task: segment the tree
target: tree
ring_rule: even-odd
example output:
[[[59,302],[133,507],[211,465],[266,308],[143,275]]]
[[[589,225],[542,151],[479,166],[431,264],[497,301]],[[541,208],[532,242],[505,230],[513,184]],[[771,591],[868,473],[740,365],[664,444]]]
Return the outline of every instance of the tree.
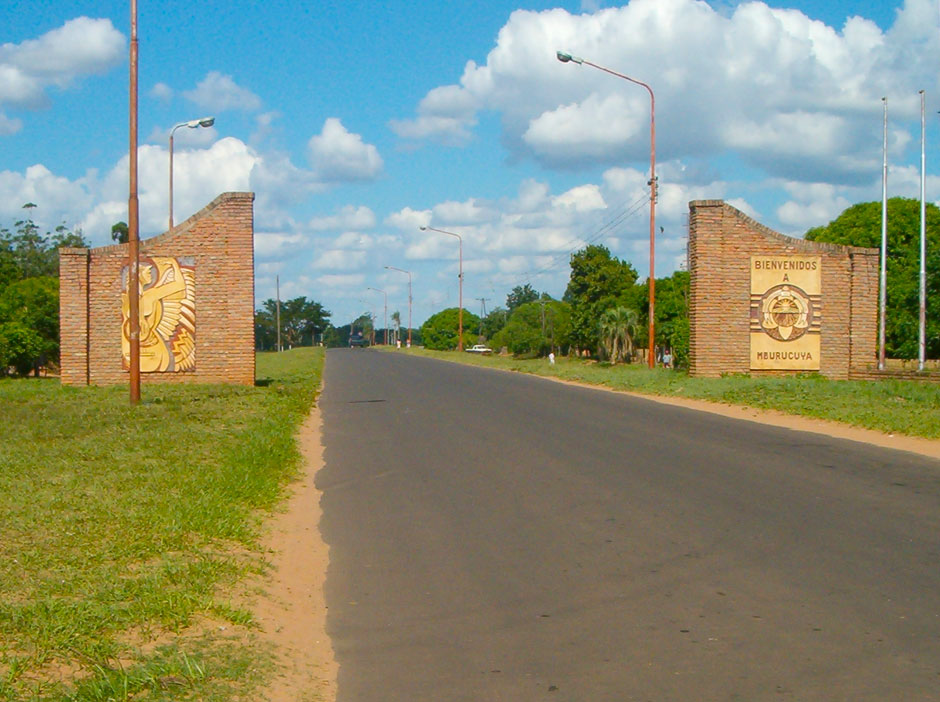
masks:
[[[80,230],[70,231],[63,223],[56,227],[55,233],[42,233],[32,218],[33,203],[26,203],[24,207],[30,215],[14,223],[14,232],[0,227],[0,323],[5,329],[0,345],[5,349],[0,364],[3,372],[12,365],[21,373],[39,372],[39,368],[47,363],[59,361],[58,266],[59,260],[57,248],[62,247],[88,247]]]
[[[0,323],[16,323],[21,324],[35,333],[39,341],[36,357],[33,360],[33,369],[38,376],[39,367],[50,361],[58,361],[59,353],[59,288],[57,279],[45,276],[16,281],[6,286],[0,293]]]
[[[315,344],[315,337],[326,329],[331,313],[319,303],[303,296],[280,302],[280,326],[282,346],[294,346],[311,345]],[[277,300],[269,298],[262,303],[262,308],[255,312],[256,346],[260,349],[274,349],[277,341]]]
[[[458,307],[445,309],[428,318],[420,328],[425,347],[429,349],[440,350],[449,350],[457,348],[458,334]],[[465,347],[471,346],[475,341],[473,332],[479,327],[480,320],[478,316],[464,309],[463,318],[463,343]]]
[[[114,242],[121,244],[128,243],[129,239],[129,231],[127,223],[120,221],[111,226],[111,237]]]
[[[894,358],[918,358],[920,238],[920,204],[918,200],[898,197],[889,199],[888,204],[886,316],[886,354]],[[874,248],[881,248],[881,202],[868,202],[853,205],[826,226],[810,229],[805,236],[806,240]],[[926,347],[927,357],[940,358],[940,209],[928,202],[926,209],[927,258],[926,262],[927,284],[927,312]]]
[[[496,335],[506,324],[508,320],[508,310],[500,307],[496,307],[490,311],[482,321],[482,333],[485,339],[493,339]]]
[[[600,319],[599,330],[601,345],[611,363],[615,364],[620,360],[631,361],[634,350],[634,343],[638,330],[638,323],[639,315],[635,310],[624,307],[614,307],[603,313]]]
[[[8,368],[13,367],[20,375],[26,375],[35,368],[36,359],[42,354],[42,340],[36,332],[20,322],[1,322],[0,327],[0,376],[6,375]]]
[[[534,290],[530,284],[527,283],[522,286],[518,286],[514,287],[507,297],[506,306],[510,313],[520,306],[527,303],[536,301],[540,298],[538,292]]]
[[[505,347],[515,355],[538,355],[543,356],[555,348],[564,349],[569,345],[571,313],[569,305],[562,301],[552,300],[550,298],[524,304],[516,308],[505,325],[493,338],[493,346]]]
[[[630,295],[638,276],[631,264],[612,257],[609,250],[601,245],[590,245],[573,254],[570,259],[571,273],[568,285],[563,299],[571,305],[571,344],[580,349],[594,349],[597,341],[597,331],[601,315],[608,309],[621,306],[629,307]]]

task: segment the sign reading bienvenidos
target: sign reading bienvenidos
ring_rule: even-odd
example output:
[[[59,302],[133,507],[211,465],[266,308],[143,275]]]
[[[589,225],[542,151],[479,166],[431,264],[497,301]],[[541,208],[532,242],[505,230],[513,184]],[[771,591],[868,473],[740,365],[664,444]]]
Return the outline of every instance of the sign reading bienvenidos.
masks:
[[[764,370],[820,370],[820,327],[822,319],[821,298],[821,256],[751,256],[750,264],[750,368]]]

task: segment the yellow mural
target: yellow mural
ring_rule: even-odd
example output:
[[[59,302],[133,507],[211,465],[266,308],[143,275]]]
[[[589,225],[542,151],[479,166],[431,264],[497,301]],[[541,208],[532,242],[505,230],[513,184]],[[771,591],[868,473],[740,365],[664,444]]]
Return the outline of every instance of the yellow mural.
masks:
[[[194,263],[191,258],[153,257],[141,259],[139,268],[140,372],[182,372],[195,370],[195,276]],[[130,344],[129,339],[130,321],[128,295],[128,272],[126,266],[122,273],[122,355],[125,369],[129,367]]]
[[[821,256],[752,256],[750,261],[751,275],[750,306],[750,369],[819,370],[821,341],[820,333],[822,320]]]

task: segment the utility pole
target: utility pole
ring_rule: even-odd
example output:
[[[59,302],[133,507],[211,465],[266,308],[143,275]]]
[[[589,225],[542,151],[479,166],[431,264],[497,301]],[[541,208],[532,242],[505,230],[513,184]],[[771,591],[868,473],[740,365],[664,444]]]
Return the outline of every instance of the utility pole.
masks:
[[[139,210],[138,187],[138,46],[137,0],[131,0],[130,76],[129,101],[129,182],[128,219],[128,274],[127,278],[129,326],[129,363],[130,403],[134,405],[139,404],[141,395],[140,360],[140,320],[139,305],[140,301],[139,278]]]
[[[482,298],[474,298],[481,302],[481,315],[480,322],[479,335],[482,336],[483,334],[483,326],[484,320],[486,316],[486,309],[485,302],[489,300],[489,298],[480,297]]]
[[[276,278],[276,349],[279,353],[281,350],[281,337],[280,314],[279,280],[279,274]]]

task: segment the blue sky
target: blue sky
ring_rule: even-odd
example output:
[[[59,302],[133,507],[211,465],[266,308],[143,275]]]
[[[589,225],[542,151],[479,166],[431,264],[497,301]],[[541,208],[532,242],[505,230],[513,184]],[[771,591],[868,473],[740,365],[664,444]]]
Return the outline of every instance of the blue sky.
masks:
[[[730,0],[632,0],[628,3],[479,0],[473,3],[298,2],[139,2],[140,72],[140,193],[142,238],[162,233],[167,221],[167,136],[174,123],[214,114],[214,128],[176,131],[174,201],[177,223],[227,189],[256,192],[256,303],[273,296],[278,275],[283,298],[303,295],[323,303],[340,325],[368,310],[382,315],[383,288],[393,309],[407,316],[407,276],[385,270],[386,264],[414,272],[414,323],[457,301],[457,252],[454,238],[418,230],[423,224],[460,233],[464,239],[465,307],[500,306],[513,286],[526,283],[560,297],[568,280],[567,256],[585,243],[600,242],[648,275],[649,97],[643,89],[592,69],[554,60],[559,48],[649,83],[656,93],[658,201],[657,277],[683,266],[689,199],[726,199],[774,229],[794,235],[829,221],[854,202],[881,199],[882,95],[889,99],[889,195],[919,196],[920,129],[919,88],[927,94],[927,198],[939,199],[940,13],[936,0],[735,2]],[[11,226],[27,201],[38,204],[34,217],[50,229],[62,221],[81,229],[94,246],[109,243],[110,224],[126,219],[128,2],[16,0],[0,7],[0,226]]]

